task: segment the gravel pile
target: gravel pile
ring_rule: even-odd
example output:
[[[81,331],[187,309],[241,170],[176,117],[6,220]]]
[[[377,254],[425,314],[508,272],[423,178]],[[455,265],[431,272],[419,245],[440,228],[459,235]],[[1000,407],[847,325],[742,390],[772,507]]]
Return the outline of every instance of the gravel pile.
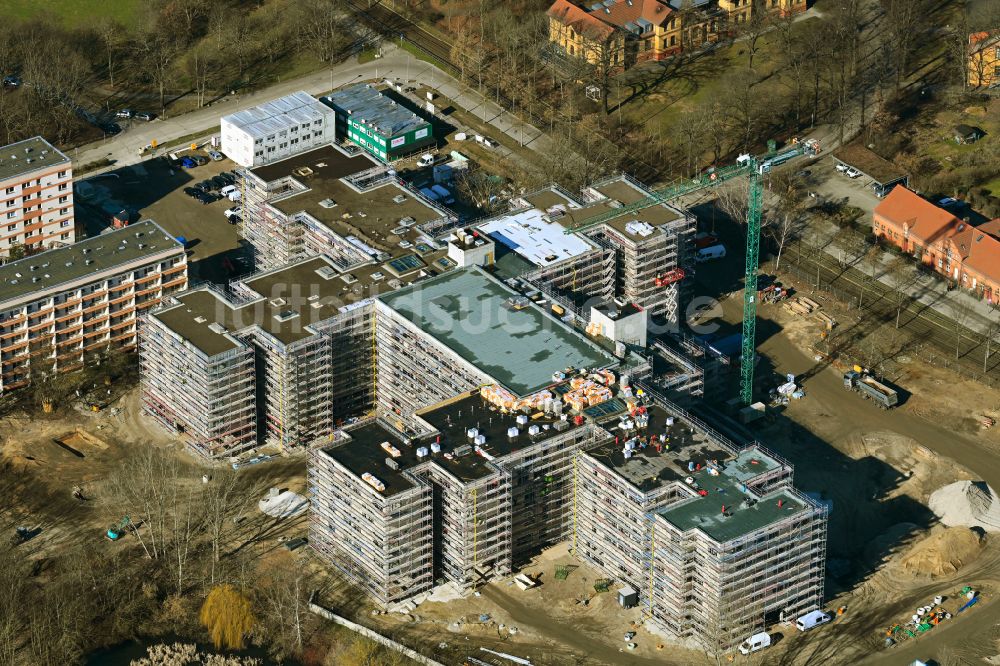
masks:
[[[939,518],[944,525],[953,526],[978,527],[991,532],[1000,532],[1000,501],[993,490],[983,482],[960,481],[940,488],[931,495],[928,506]]]

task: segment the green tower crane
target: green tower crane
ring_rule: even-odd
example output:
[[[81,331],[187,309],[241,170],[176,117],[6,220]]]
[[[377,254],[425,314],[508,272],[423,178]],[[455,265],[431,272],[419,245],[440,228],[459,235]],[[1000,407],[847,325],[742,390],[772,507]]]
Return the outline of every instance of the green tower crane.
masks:
[[[653,191],[650,196],[633,203],[585,220],[578,224],[567,228],[565,233],[577,233],[638,210],[666,203],[672,200],[722,183],[737,177],[748,177],[749,184],[742,335],[740,395],[742,403],[749,405],[752,401],[754,367],[756,359],[755,340],[757,293],[757,277],[761,224],[763,208],[763,174],[768,173],[772,168],[803,154],[818,155],[820,148],[819,143],[813,139],[800,143],[795,143],[789,148],[781,152],[771,152],[760,158],[748,155],[741,156],[735,165],[720,168],[687,181],[680,181]]]

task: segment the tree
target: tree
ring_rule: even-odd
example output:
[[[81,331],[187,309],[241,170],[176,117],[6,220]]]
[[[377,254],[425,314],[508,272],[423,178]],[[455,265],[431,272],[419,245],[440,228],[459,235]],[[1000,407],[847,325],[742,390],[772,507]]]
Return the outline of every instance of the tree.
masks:
[[[154,30],[139,37],[137,41],[136,52],[140,67],[145,76],[158,88],[160,113],[164,113],[165,105],[165,92],[167,84],[173,74],[172,70],[175,59],[180,52],[182,46],[165,34]]]
[[[201,608],[199,618],[217,649],[242,649],[245,643],[245,639],[254,626],[254,618],[249,599],[229,584],[223,584],[212,588]]]
[[[747,69],[752,70],[755,57],[759,50],[761,45],[760,41],[764,34],[768,32],[771,28],[771,24],[770,15],[766,9],[754,6],[747,21],[741,25],[739,34],[747,48],[748,54],[748,60]]]
[[[115,78],[116,66],[119,58],[122,54],[127,43],[127,32],[123,25],[113,18],[105,17],[97,24],[95,31],[104,49],[105,59],[107,70],[108,82],[111,87],[115,87]]]

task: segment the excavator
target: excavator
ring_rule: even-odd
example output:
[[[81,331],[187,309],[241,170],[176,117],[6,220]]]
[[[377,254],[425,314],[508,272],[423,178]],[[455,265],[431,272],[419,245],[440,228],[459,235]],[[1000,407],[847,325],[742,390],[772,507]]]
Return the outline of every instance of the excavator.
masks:
[[[131,524],[130,516],[126,515],[117,523],[107,529],[106,536],[109,540],[116,541],[124,535],[126,530]]]

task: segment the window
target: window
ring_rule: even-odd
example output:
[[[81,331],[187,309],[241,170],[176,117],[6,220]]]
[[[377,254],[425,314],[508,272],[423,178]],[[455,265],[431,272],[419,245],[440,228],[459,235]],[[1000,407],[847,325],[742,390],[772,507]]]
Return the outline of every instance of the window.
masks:
[[[59,210],[59,214],[62,215],[66,214],[69,212],[69,208],[62,208]]]
[[[670,38],[670,46],[675,46],[676,44],[676,35],[671,35]]]
[[[12,232],[16,230],[17,228],[17,224],[10,224],[12,225],[8,225],[7,230],[8,232]]]
[[[10,194],[14,193],[15,188],[13,187],[7,187],[5,191],[6,194]]]
[[[63,183],[58,185],[58,191],[64,191],[67,189],[68,185],[69,184]],[[40,192],[39,195],[40,197]]]
[[[66,203],[64,202],[68,201],[68,195],[62,195],[64,196],[60,196],[58,200],[59,203]]]
[[[16,215],[16,213],[14,212],[8,212],[7,215],[7,219],[13,219]]]
[[[57,175],[58,178],[62,178],[66,177],[67,171],[63,170],[58,172]]]
[[[68,232],[65,232],[60,235],[61,239],[68,239],[70,235]]]
[[[72,224],[69,220],[65,220],[60,222],[60,227],[63,228],[68,227]]]
[[[16,204],[16,200],[14,199],[12,199],[7,201],[7,207],[12,207]]]

